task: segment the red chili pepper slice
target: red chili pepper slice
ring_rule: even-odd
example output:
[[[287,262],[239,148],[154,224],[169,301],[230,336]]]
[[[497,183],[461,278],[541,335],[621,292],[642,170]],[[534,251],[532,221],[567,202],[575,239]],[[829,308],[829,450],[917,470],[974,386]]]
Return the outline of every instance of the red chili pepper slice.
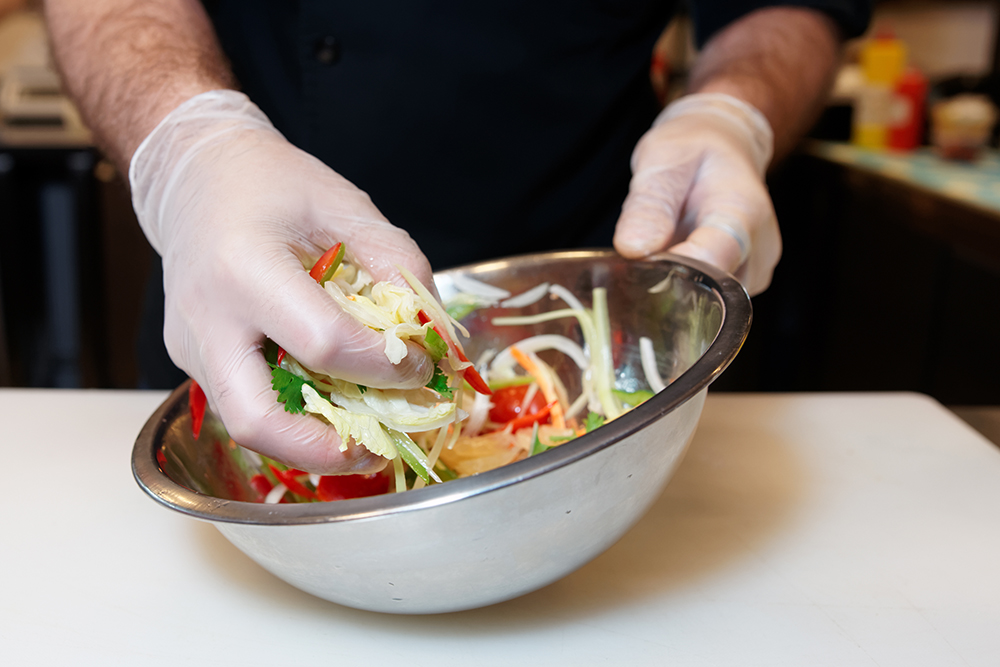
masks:
[[[283,348],[279,346],[277,352],[275,365],[280,366],[282,361],[286,354],[286,352]]]
[[[317,499],[316,494],[297,480],[296,477],[308,474],[303,471],[293,469],[285,470],[281,470],[272,464],[269,464],[269,467],[277,479],[286,485],[290,492],[311,499]]]
[[[495,432],[510,428],[511,432],[530,426],[537,422],[539,423],[548,418],[550,411],[557,401],[552,401],[544,407],[536,412],[531,414],[518,417],[508,422],[501,427],[491,432]]]
[[[189,408],[192,434],[195,439],[198,439],[200,434],[206,409],[207,400],[204,392],[197,382],[192,379],[189,389]]]
[[[387,475],[380,473],[366,475],[360,474],[350,475],[322,476],[317,487],[317,494],[320,500],[325,502],[384,494],[388,492],[390,479]]]
[[[261,474],[255,474],[250,478],[249,483],[252,488],[259,493],[262,499],[266,497],[269,492],[273,489],[273,485],[265,475]]]
[[[472,365],[463,370],[463,379],[477,392],[486,395],[492,395],[492,391],[487,384],[478,373]]]
[[[468,366],[462,372],[463,378],[476,392],[486,395],[492,395],[492,391],[473,366]],[[440,329],[434,324],[429,316],[422,309],[418,313],[418,320],[422,325],[430,322],[434,330],[446,343],[451,351],[463,362],[469,361],[463,351],[454,344],[448,336],[444,335]]]
[[[338,242],[323,254],[311,269],[309,274],[317,283],[322,284],[331,279],[336,270],[342,262],[345,253],[345,249],[342,242]]]

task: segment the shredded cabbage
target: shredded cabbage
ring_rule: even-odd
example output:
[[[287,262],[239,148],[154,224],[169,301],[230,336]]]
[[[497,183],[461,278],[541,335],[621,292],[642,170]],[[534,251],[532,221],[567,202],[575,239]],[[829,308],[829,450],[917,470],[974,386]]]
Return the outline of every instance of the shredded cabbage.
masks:
[[[607,296],[602,288],[593,289],[590,309],[565,287],[543,283],[516,295],[475,279],[456,279],[454,284],[462,291],[447,309],[411,273],[399,267],[411,289],[386,282],[377,282],[354,262],[345,260],[323,287],[336,303],[360,323],[382,334],[386,358],[396,365],[408,354],[408,341],[424,348],[437,365],[434,379],[424,388],[408,390],[370,388],[310,370],[288,354],[272,363],[278,389],[287,409],[304,411],[328,422],[341,436],[343,452],[351,441],[393,462],[384,484],[399,491],[422,486],[489,470],[553,448],[617,417],[651,393],[642,388],[623,397],[616,384]],[[502,350],[485,350],[478,359],[479,377],[465,355],[457,335],[469,333],[450,313],[468,313],[479,307],[524,308],[539,302],[547,293],[570,307],[533,315],[492,318],[493,325],[528,326],[571,316],[579,322],[579,336],[545,334],[530,337]],[[287,477],[288,485],[269,473],[273,485],[262,490],[267,502],[316,499],[325,478],[292,470],[303,482]],[[519,391],[516,407],[519,417],[507,422],[494,422],[494,418],[495,397],[468,389],[475,379],[482,386],[487,377],[494,391]],[[534,353],[567,355],[580,372],[579,382],[567,384],[580,392],[571,396],[558,372]],[[650,339],[642,338],[640,342],[644,372],[653,392],[663,389]],[[266,472],[268,465],[281,471],[288,468],[257,455],[245,458],[249,466]],[[545,411],[538,409],[541,399],[544,394]]]
[[[368,414],[357,414],[336,406],[322,396],[314,389],[308,385],[303,385],[302,394],[305,401],[305,409],[309,412],[323,416],[334,428],[341,437],[341,451],[346,451],[348,441],[352,439],[372,452],[388,459],[394,459],[398,453],[390,437],[376,417]]]

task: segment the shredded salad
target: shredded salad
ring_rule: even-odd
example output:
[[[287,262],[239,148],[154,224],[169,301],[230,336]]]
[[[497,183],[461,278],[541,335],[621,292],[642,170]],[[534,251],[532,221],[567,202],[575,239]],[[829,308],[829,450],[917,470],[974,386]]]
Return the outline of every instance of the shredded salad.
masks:
[[[461,274],[453,278],[458,294],[444,307],[407,269],[399,268],[411,289],[375,280],[349,256],[339,242],[318,260],[309,273],[338,304],[360,322],[383,335],[386,358],[397,364],[409,353],[407,341],[422,348],[435,363],[433,376],[424,388],[405,390],[366,387],[310,370],[269,340],[264,353],[272,372],[272,386],[288,412],[307,413],[332,425],[341,437],[343,451],[351,441],[392,462],[383,472],[367,475],[316,475],[290,467],[240,447],[251,474],[250,484],[264,503],[327,501],[405,491],[480,473],[544,452],[603,425],[645,401],[663,387],[650,339],[640,339],[641,360],[648,386],[654,389],[628,392],[616,390],[607,295],[603,287],[592,290],[590,309],[562,285],[543,283],[516,295]],[[482,307],[520,309],[548,298],[557,308],[539,314],[493,317],[494,326],[527,326],[565,318],[575,318],[583,343],[564,335],[543,334],[527,337],[504,349],[484,352],[474,364],[466,356],[458,334],[469,335],[459,320]],[[572,396],[556,371],[538,354],[550,350],[566,356],[579,374],[579,386]],[[197,439],[205,409],[204,393],[193,382],[189,398],[192,428]]]

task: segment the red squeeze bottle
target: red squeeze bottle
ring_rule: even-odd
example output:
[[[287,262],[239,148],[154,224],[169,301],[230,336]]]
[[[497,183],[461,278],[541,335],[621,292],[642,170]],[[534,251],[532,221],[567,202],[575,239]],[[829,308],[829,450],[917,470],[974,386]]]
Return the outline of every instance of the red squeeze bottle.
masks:
[[[889,126],[887,130],[886,144],[889,149],[907,151],[912,150],[922,144],[925,112],[925,104],[928,88],[927,80],[920,71],[914,68],[907,68],[897,81],[893,91]]]

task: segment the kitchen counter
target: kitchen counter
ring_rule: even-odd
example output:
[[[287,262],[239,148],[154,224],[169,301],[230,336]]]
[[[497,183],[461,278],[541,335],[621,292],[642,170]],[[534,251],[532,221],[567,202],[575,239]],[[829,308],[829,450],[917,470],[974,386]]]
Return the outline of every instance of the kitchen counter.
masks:
[[[818,141],[806,141],[803,146],[804,153],[847,169],[846,178],[852,187],[891,201],[908,226],[921,233],[975,256],[993,266],[1000,266],[1000,153],[993,148],[984,148],[980,156],[973,162],[948,161],[938,157],[931,148],[922,147],[910,152],[865,149],[846,143]]]
[[[813,155],[842,165],[864,170],[887,179],[892,179],[927,192],[938,195],[1000,217],[1000,188],[996,187],[1000,179],[1000,152],[991,148],[984,148],[976,160],[968,162],[949,160],[938,157],[931,147],[921,147],[909,152],[867,149],[846,143],[818,141],[808,141],[804,147],[805,151]]]
[[[490,608],[438,616],[389,616],[343,608],[299,592],[255,565],[210,526],[161,508],[140,491],[129,471],[132,441],[165,392],[0,390],[0,454],[7,464],[0,518],[0,664],[194,664],[285,665],[311,664],[500,665],[906,665],[998,665],[1000,653],[1000,450],[932,399],[911,393],[750,395],[710,394],[698,432],[674,479],[646,517],[612,549],[574,574],[540,591]]]

